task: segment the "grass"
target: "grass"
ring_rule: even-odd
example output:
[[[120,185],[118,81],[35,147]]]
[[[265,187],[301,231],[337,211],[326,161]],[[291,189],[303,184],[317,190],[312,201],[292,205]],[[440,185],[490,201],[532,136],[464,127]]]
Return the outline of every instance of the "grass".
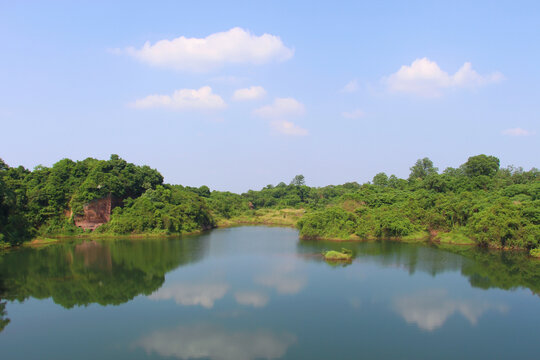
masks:
[[[409,243],[424,242],[428,240],[430,236],[429,232],[425,231],[417,231],[408,235],[398,238],[399,241]]]
[[[218,220],[217,225],[219,227],[224,227],[249,224],[250,225],[274,225],[295,227],[297,222],[303,215],[305,211],[304,209],[260,209],[227,219],[222,219]]]
[[[23,244],[23,246],[43,246],[52,244],[57,243],[61,240],[57,239],[49,238],[44,238],[38,237],[40,238],[36,238],[29,242]]]
[[[465,245],[473,245],[476,243],[466,235],[461,230],[457,229],[447,233],[440,233],[435,237],[435,241],[437,241],[442,244]]]
[[[342,251],[338,251],[332,250],[323,252],[323,255],[325,260],[336,261],[350,261],[352,258],[352,253],[351,251],[346,249],[342,249]]]
[[[534,248],[536,249],[531,249],[530,251],[530,255],[534,257],[540,258],[540,248]]]

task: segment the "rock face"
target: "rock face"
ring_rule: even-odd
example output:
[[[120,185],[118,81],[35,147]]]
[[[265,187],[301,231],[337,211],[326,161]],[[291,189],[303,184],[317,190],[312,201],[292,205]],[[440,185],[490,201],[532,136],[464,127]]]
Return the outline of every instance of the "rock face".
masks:
[[[84,216],[76,216],[74,220],[76,226],[80,227],[86,230],[89,229],[94,230],[99,226],[110,221],[110,216],[113,209],[118,206],[122,205],[122,201],[114,196],[110,194],[103,198],[94,200],[84,206]]]

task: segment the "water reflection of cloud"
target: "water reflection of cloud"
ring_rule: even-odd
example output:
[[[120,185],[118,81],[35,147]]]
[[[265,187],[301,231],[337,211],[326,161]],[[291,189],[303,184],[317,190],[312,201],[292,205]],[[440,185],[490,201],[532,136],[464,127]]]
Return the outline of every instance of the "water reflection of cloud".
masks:
[[[453,299],[449,298],[447,291],[443,289],[437,290],[429,290],[396,298],[393,304],[395,310],[404,318],[407,323],[415,324],[423,330],[432,331],[443,326],[447,319],[455,313],[459,313],[467,319],[472,325],[476,325],[480,316],[485,312],[489,310],[494,310],[502,313],[507,311],[507,306],[500,304],[493,304],[473,299],[466,300],[462,299]]]
[[[253,291],[241,291],[235,293],[235,298],[238,304],[251,306],[256,307],[265,307],[269,300],[269,297],[265,294],[259,292]]]
[[[208,308],[212,308],[215,301],[223,298],[229,289],[229,285],[221,283],[199,284],[193,284],[186,283],[182,284],[175,284],[164,287],[149,296],[150,299],[155,300],[163,300],[174,299],[175,302],[180,305],[199,305]]]
[[[348,301],[349,305],[354,309],[359,309],[361,306],[362,302],[360,298],[356,297],[352,297],[348,299]]]
[[[307,284],[307,280],[305,277],[295,273],[295,266],[291,263],[286,263],[274,268],[270,273],[261,275],[255,278],[255,283],[275,289],[280,294],[287,294],[291,295],[299,293]]]
[[[277,334],[263,329],[236,332],[220,327],[209,325],[195,325],[193,326],[181,326],[173,329],[155,332],[139,340],[136,345],[142,347],[149,354],[154,352],[162,356],[173,357],[181,359],[192,359],[209,358],[215,360],[241,360],[264,359],[274,359],[282,357],[290,346],[296,342],[296,336],[286,333]]]

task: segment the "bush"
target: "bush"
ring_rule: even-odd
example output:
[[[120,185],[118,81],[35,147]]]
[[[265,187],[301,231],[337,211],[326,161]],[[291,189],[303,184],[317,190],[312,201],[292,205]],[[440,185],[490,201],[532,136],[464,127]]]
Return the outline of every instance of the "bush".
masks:
[[[331,207],[326,209],[309,213],[308,213],[298,221],[298,227],[300,230],[300,235],[304,238],[334,238],[347,239],[355,232],[358,222],[357,216],[338,207]]]

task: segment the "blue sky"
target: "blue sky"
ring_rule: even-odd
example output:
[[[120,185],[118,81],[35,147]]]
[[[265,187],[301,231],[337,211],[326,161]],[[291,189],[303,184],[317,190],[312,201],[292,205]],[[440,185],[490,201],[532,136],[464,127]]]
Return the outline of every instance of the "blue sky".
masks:
[[[108,158],[114,152],[129,161],[157,168],[168,182],[239,192],[289,180],[297,174],[304,174],[309,186],[369,181],[379,171],[407,178],[410,166],[419,158],[428,156],[440,169],[465,163],[468,156],[483,153],[500,157],[502,166],[538,167],[540,120],[540,3],[536,1],[386,1],[382,2],[244,1],[147,1],[76,1],[0,1],[0,155],[9,165],[49,166],[60,159]]]

